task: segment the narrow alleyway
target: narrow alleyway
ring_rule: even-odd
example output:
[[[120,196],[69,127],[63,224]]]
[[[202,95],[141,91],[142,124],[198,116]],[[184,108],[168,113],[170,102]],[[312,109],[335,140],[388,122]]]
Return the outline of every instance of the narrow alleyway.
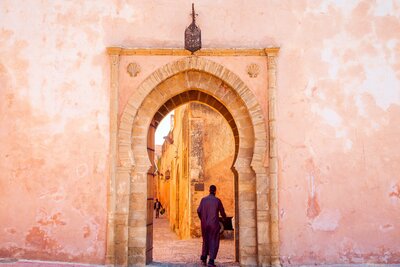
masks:
[[[179,240],[174,232],[169,227],[167,218],[163,215],[162,218],[154,219],[153,248],[153,258],[154,262],[150,266],[202,266],[200,260],[202,242],[201,238],[196,238],[188,240]],[[234,240],[221,240],[218,255],[216,261],[217,266],[239,266],[239,264],[234,262]]]

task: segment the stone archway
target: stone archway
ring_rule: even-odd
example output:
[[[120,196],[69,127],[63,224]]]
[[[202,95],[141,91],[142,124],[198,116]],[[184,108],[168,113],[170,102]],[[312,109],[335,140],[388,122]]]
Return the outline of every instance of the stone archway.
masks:
[[[202,89],[196,89],[184,90],[185,86],[180,83],[180,89],[177,94],[161,105],[155,114],[151,122],[151,127],[149,128],[147,150],[150,160],[155,167],[148,173],[152,173],[156,168],[156,164],[154,161],[154,131],[166,115],[180,106],[192,102],[200,103],[212,109],[221,116],[226,122],[231,131],[233,143],[229,143],[233,148],[232,160],[230,163],[233,187],[231,188],[233,195],[231,199],[234,201],[234,211],[229,215],[234,215],[235,218],[239,218],[238,203],[238,174],[234,164],[238,156],[239,148],[239,132],[235,120],[230,112],[220,101],[210,94],[205,93],[204,87],[210,87],[221,88],[226,91],[226,85],[221,81],[211,75],[193,70],[189,70],[178,74],[163,82],[163,88],[179,85],[176,81],[185,80],[185,84],[194,77],[203,77],[200,79],[207,83],[202,85]],[[235,256],[235,261],[239,261],[239,220],[234,220],[235,246],[234,254]],[[197,218],[196,207],[190,205],[188,212],[189,214],[189,226],[191,231],[195,231],[196,227],[200,227],[194,222]],[[188,184],[191,186],[202,184],[204,185],[205,179],[197,176],[195,181],[192,176]],[[198,193],[202,198],[207,190],[197,192],[193,187],[189,191],[194,190],[189,194],[195,198]],[[148,227],[153,226],[152,213],[147,214],[147,223]],[[171,163],[171,167],[175,171],[179,171],[179,167],[172,167],[176,166]],[[151,258],[151,252],[152,248],[148,247],[149,252],[146,258]],[[231,189],[223,187],[220,187],[220,192]],[[148,183],[150,183],[154,180],[152,176],[149,176]],[[249,131],[249,138],[253,138],[254,134]],[[234,101],[241,101],[239,97],[230,100]],[[175,190],[179,190],[178,184],[174,184]],[[176,148],[176,155],[178,155],[179,144]],[[248,113],[243,118],[249,120]],[[175,183],[179,183],[179,179],[174,179]],[[155,201],[153,197],[148,205]],[[198,134],[195,138],[203,139]],[[197,153],[191,156],[199,157]],[[175,222],[179,221],[178,215],[177,217]],[[178,200],[175,207],[179,206]],[[177,197],[179,193],[175,193]],[[187,89],[190,86],[186,85]]]
[[[115,201],[115,208],[110,202],[107,255],[108,261],[113,262],[117,265],[133,265],[146,263],[146,248],[151,230],[147,225],[147,194],[148,190],[147,173],[151,164],[146,151],[148,129],[153,118],[162,105],[175,96],[190,90],[196,90],[204,92],[218,99],[234,118],[238,132],[238,147],[237,158],[234,166],[238,174],[239,187],[238,191],[239,196],[240,244],[239,251],[241,264],[250,266],[261,265],[279,264],[278,253],[278,246],[274,239],[275,231],[271,228],[277,226],[277,217],[269,206],[269,199],[276,197],[271,193],[276,189],[270,187],[275,183],[267,180],[271,174],[265,163],[272,160],[268,153],[268,128],[260,107],[255,97],[246,85],[232,72],[217,63],[195,56],[191,56],[170,63],[157,70],[146,79],[132,95],[122,114],[118,129],[118,155],[115,179],[115,184],[111,181],[110,198]],[[111,78],[112,86],[118,86]]]

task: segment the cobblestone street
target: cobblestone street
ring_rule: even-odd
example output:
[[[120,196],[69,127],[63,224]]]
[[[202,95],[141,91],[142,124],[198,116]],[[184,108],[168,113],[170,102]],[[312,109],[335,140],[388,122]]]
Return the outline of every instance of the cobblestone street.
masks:
[[[179,240],[174,232],[169,228],[166,216],[158,219],[154,219],[154,229],[153,240],[154,244],[153,257],[154,262],[149,266],[202,266],[200,260],[202,242],[201,238],[197,238],[188,240]],[[217,266],[239,266],[239,264],[234,262],[234,240],[221,240],[218,255],[216,261]]]

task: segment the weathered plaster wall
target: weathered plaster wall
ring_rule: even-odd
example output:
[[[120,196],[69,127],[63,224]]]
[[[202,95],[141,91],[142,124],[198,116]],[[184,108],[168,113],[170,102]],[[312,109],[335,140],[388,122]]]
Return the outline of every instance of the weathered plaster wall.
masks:
[[[171,129],[168,135],[162,146],[162,151],[158,163],[158,172],[159,172],[157,184],[161,185],[157,194],[166,210],[165,216],[168,217],[170,228],[175,231],[180,238],[189,238],[189,217],[188,212],[190,205],[188,195],[189,188],[187,160],[188,140],[184,128],[187,127],[187,105],[184,105],[174,110],[173,121],[171,124]]]
[[[213,184],[217,186],[217,197],[221,199],[227,216],[234,216],[235,208],[234,175],[231,169],[234,160],[235,146],[234,139],[231,128],[224,117],[208,106],[194,102],[190,104],[190,108],[191,118],[201,118],[204,122],[204,126],[203,128],[204,134],[202,146],[204,151],[203,155],[204,167],[204,192],[199,192],[201,197],[208,195],[209,190],[209,186]],[[197,207],[201,203],[197,202],[193,204]]]
[[[234,157],[234,139],[231,128],[224,117],[208,106],[194,102],[189,105],[190,111],[190,152],[189,171],[191,186],[190,192],[192,209],[191,210],[191,237],[201,237],[201,223],[198,218],[197,209],[200,203],[201,199],[209,194],[209,188],[213,183],[217,188],[217,192],[216,196],[221,199],[227,216],[235,217],[235,205],[234,175],[231,169]],[[195,189],[197,184],[202,184],[204,190]]]
[[[281,50],[278,60],[278,131],[280,174],[281,253],[284,264],[365,262],[398,263],[400,242],[400,167],[399,163],[400,103],[400,1],[266,1],[205,1],[196,2],[197,22],[202,27],[203,47],[255,47],[280,46]],[[0,4],[0,153],[0,206],[0,256],[39,259],[102,263],[105,257],[106,198],[108,171],[109,64],[105,47],[114,45],[132,47],[182,47],[183,31],[190,22],[190,1],[86,1],[82,2],[38,1],[12,1],[3,0]],[[146,77],[144,70],[137,80]],[[257,90],[256,95],[262,95],[265,91]]]
[[[75,4],[33,1],[29,3],[16,1],[1,1],[0,6],[0,189],[0,257],[9,257],[97,263],[105,262],[106,201],[108,166],[109,121],[108,116],[108,62],[100,35],[97,14],[88,7],[82,9]]]

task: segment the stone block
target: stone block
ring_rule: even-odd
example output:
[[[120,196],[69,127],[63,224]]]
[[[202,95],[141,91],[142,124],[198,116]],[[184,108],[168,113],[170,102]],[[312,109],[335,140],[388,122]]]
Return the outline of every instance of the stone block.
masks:
[[[249,180],[247,180],[245,177],[244,178],[242,173],[239,173],[239,184],[240,192],[255,192],[256,189],[254,184],[248,181],[251,181],[256,179],[252,177],[255,176],[252,174],[248,175]]]
[[[240,265],[243,266],[253,267],[258,266],[257,261],[256,255],[248,254],[247,254],[243,252],[240,257]]]
[[[239,192],[239,201],[243,204],[239,206],[242,208],[254,208],[255,203],[256,199],[256,195],[255,192],[251,192],[247,191],[248,192]]]
[[[130,190],[130,177],[129,173],[119,173],[115,182],[115,186],[117,190],[116,193],[116,195],[128,195]]]
[[[121,140],[127,140],[129,141],[131,137],[131,134],[129,132],[125,132],[121,131],[122,132],[118,132],[118,139]]]
[[[257,222],[260,223],[264,223],[269,224],[270,220],[270,211],[268,210],[257,210]]]
[[[118,244],[124,243],[125,245],[128,240],[128,226],[126,225],[116,225],[115,228],[115,243]]]
[[[146,220],[147,218],[146,211],[133,211],[128,215],[127,220],[130,224],[131,226],[139,226],[143,227],[146,226],[147,222]],[[133,224],[134,220],[135,222],[135,224]],[[132,222],[132,225],[131,224]]]
[[[239,171],[238,169],[238,180],[240,191],[241,192],[256,192],[256,184],[255,186],[256,177],[254,173],[250,173],[244,172],[240,169]]]
[[[134,247],[145,247],[146,245],[147,227],[145,226],[141,226],[143,227],[129,227],[129,246]]]
[[[147,194],[147,183],[144,178],[144,176],[143,174],[141,179],[140,175],[135,175],[132,177],[131,186],[131,193],[141,193],[146,192]],[[144,200],[145,202],[145,199]]]
[[[277,156],[277,145],[275,140],[274,139],[270,139],[270,143],[269,154],[271,155],[268,155],[272,158],[276,158]]]
[[[129,266],[141,266],[145,265],[145,255],[143,256],[136,255],[134,256],[129,256],[128,263],[129,261]]]
[[[257,240],[258,244],[270,243],[268,242],[270,241],[269,234],[269,229],[268,224],[267,222],[263,222],[261,223],[257,223]]]
[[[143,256],[145,254],[146,250],[146,248],[144,247],[135,247],[129,246],[128,249],[128,253],[129,257],[136,256]]]
[[[253,175],[253,171],[250,166],[251,161],[251,157],[244,157],[240,154],[239,154],[234,166],[235,166],[236,170],[241,174],[239,175],[240,179],[242,179],[241,176],[246,174]]]
[[[256,212],[255,209],[256,207],[254,202],[252,206],[249,203],[248,208],[245,208],[239,207],[240,221],[240,225],[242,226],[255,227]],[[247,224],[249,223],[253,223],[251,225]],[[240,202],[240,206],[242,206],[241,204]]]
[[[146,221],[147,215],[145,210],[143,211],[133,211],[129,213],[128,220],[129,222],[138,221],[134,223],[136,224],[131,226],[135,226],[139,225],[144,226],[146,225]]]
[[[240,223],[239,221],[240,227],[240,232],[242,228],[251,228],[256,226],[255,217],[251,218],[247,218],[243,217],[240,214]]]
[[[120,122],[122,123],[122,122],[132,125],[133,123],[134,117],[135,116],[127,112],[125,112],[123,113],[122,114],[120,118]]]
[[[134,236],[130,237],[128,242],[129,246],[134,247],[142,247],[144,251],[146,247],[146,237],[138,236]]]
[[[140,192],[136,192],[131,194],[130,197],[130,202],[131,214],[133,210],[134,213],[139,212],[143,212],[147,210],[147,193],[145,193],[142,191]]]
[[[277,173],[278,171],[278,162],[277,158],[272,158],[271,160],[270,158],[269,165],[269,169],[270,173]]]
[[[201,88],[208,88],[210,84],[211,80],[211,78],[212,76],[208,74],[204,73],[201,74],[203,75],[201,75],[198,83],[198,87]]]
[[[115,265],[118,266],[127,266],[128,262],[128,253],[127,244],[123,243],[119,244],[116,244],[115,247]]]
[[[268,210],[269,206],[268,199],[268,195],[266,193],[262,193],[261,195],[261,193],[257,195],[257,210]]]
[[[235,101],[237,99],[237,95],[234,93],[230,87],[229,88],[228,86],[229,90],[227,90],[225,94],[221,93],[220,96],[221,96],[220,99],[222,103],[226,103],[228,107],[229,105],[230,107],[230,103]],[[235,118],[235,114],[236,110],[232,110],[232,114]]]
[[[127,225],[128,219],[128,213],[117,213],[117,211],[114,215],[115,221],[114,220],[116,226],[117,225]]]
[[[126,213],[126,215],[129,211],[129,195],[127,194],[117,194],[116,199],[116,212],[119,213]]]
[[[132,170],[136,172],[140,179],[136,181],[146,181],[141,179],[145,179],[146,176],[147,178],[147,172],[149,171],[150,167],[152,167],[150,163],[148,164],[139,164],[135,165],[134,169]],[[147,153],[146,151],[145,153]]]
[[[258,255],[258,266],[263,267],[269,267],[271,266],[270,261],[271,263],[271,259],[270,256],[266,255]]]

